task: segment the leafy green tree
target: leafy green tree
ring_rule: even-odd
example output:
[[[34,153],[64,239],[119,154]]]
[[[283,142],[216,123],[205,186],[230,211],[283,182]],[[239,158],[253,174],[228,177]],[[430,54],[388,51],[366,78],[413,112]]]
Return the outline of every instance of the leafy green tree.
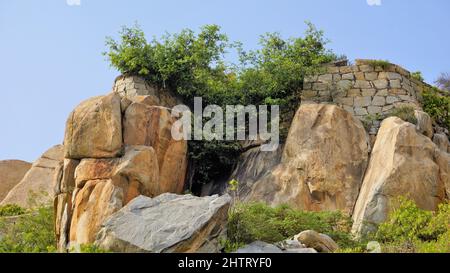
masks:
[[[260,49],[245,52],[240,42],[230,42],[226,34],[222,33],[218,25],[207,25],[202,27],[199,33],[186,29],[177,34],[167,34],[160,38],[147,41],[143,32],[138,25],[130,28],[124,26],[120,34],[120,41],[107,37],[106,44],[109,49],[105,54],[111,65],[119,70],[122,74],[139,75],[143,77],[149,82],[181,95],[187,105],[192,106],[194,97],[202,97],[205,104],[227,105],[248,104],[258,105],[265,104],[279,104],[283,117],[287,117],[288,123],[299,102],[299,92],[302,87],[304,77],[321,69],[321,65],[337,58],[325,48],[327,41],[323,36],[323,32],[316,29],[312,24],[308,23],[308,28],[304,38],[283,39],[278,33],[269,33],[261,36]],[[190,176],[190,180],[200,184],[216,181],[221,177],[228,175],[240,152],[240,147],[237,142],[221,141],[210,142],[200,141],[189,141],[189,153],[193,167],[193,172]],[[239,58],[238,64],[227,63],[225,55],[232,50],[237,50]]]

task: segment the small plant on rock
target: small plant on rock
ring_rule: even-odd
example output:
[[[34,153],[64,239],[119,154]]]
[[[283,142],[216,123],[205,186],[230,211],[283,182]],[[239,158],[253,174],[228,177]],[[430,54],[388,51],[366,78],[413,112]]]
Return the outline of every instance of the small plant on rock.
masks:
[[[402,107],[395,108],[389,112],[388,117],[397,117],[407,122],[409,122],[413,124],[417,124],[417,119],[415,116],[415,108],[411,106],[400,106]]]

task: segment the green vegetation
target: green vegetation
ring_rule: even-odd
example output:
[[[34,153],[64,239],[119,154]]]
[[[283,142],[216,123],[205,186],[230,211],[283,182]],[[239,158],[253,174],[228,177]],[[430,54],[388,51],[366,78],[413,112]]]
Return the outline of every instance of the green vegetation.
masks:
[[[383,117],[382,115],[377,113],[378,114],[370,114],[366,115],[362,121],[363,125],[367,132],[368,131],[373,127],[374,122],[379,121],[383,119]]]
[[[440,204],[438,212],[435,213],[419,209],[414,202],[405,198],[399,198],[396,208],[390,214],[386,223],[380,224],[376,237],[383,245],[383,251],[388,252],[418,252],[422,253],[435,252],[439,252],[450,253],[450,204]]]
[[[369,60],[368,59],[367,64],[373,67],[374,68],[382,68],[380,69],[385,70],[392,66],[392,64],[387,60]]]
[[[445,128],[450,130],[450,97],[444,95],[442,91],[435,87],[431,87],[424,90],[423,95],[423,107],[424,111],[428,113],[438,125]]]
[[[109,253],[109,251],[107,251],[99,247],[94,244],[81,244],[80,246],[71,248],[70,251],[72,253]]]
[[[0,219],[0,230],[4,232],[0,239],[0,252],[28,253],[32,252],[36,253],[43,252],[56,252],[55,244],[56,246],[54,231],[53,208],[49,206],[39,208],[19,217],[15,220],[15,224],[11,225],[6,219]]]
[[[17,205],[13,204],[6,204],[8,205],[0,206],[0,217],[11,216],[16,216],[21,215],[26,213],[26,210],[23,208]]]
[[[417,119],[415,116],[415,108],[411,106],[403,106],[396,108],[392,109],[388,115],[388,117],[392,117],[394,116],[399,118],[407,122],[409,122],[413,124],[417,124]]]
[[[418,81],[423,82],[424,82],[424,79],[421,71],[415,71],[417,72],[412,72],[411,74],[411,78],[412,78]]]
[[[312,212],[296,210],[286,205],[280,206],[274,208],[262,203],[238,203],[230,212],[228,226],[228,244],[232,246],[237,246],[259,240],[270,243],[278,242],[291,237],[305,230],[312,230],[329,235],[342,247],[357,247],[359,243],[353,240],[350,233],[351,225],[351,219],[340,212]]]
[[[280,105],[282,119],[281,124],[288,124],[299,103],[299,93],[306,75],[317,73],[322,67],[321,65],[336,59],[335,55],[325,48],[327,41],[323,36],[323,32],[316,29],[313,25],[308,23],[308,28],[304,37],[284,39],[277,33],[269,33],[261,36],[259,50],[245,50],[240,42],[229,42],[228,37],[215,25],[205,25],[197,35],[193,30],[186,29],[177,34],[168,34],[158,39],[147,40],[142,30],[137,25],[133,27],[123,27],[119,41],[107,37],[106,44],[109,50],[104,53],[111,65],[116,68],[123,74],[139,75],[145,78],[148,82],[172,91],[181,96],[186,104],[192,107],[193,97],[202,97],[205,104],[228,105],[247,104],[260,105]],[[192,167],[191,183],[202,184],[217,180],[229,172],[240,152],[240,146],[237,142],[223,141],[206,142],[202,141],[189,141],[189,151]],[[228,63],[225,56],[233,50],[238,53],[239,63]],[[282,128],[281,132],[288,132]]]

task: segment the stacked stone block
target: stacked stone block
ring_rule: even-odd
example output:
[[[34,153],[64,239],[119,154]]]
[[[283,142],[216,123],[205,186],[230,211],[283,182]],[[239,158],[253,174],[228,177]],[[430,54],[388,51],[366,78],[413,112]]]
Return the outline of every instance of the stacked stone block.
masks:
[[[365,122],[369,121],[373,123],[370,129],[371,134],[376,134],[381,119],[392,111],[392,109],[407,105],[420,109],[421,96],[426,84],[412,78],[410,72],[396,65],[392,64],[387,67],[374,67],[369,60],[356,60],[355,65],[331,65],[326,67],[326,71],[322,74],[308,77],[305,80],[301,98],[302,103],[314,102],[315,103],[335,103]]]

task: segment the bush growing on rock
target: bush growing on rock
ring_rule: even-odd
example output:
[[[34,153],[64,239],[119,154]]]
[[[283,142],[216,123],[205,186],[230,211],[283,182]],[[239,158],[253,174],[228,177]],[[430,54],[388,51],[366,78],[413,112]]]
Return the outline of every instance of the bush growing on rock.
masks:
[[[342,247],[355,247],[359,242],[353,241],[350,233],[351,225],[351,219],[340,212],[313,212],[296,210],[286,205],[279,206],[274,208],[262,203],[238,203],[230,212],[228,226],[228,238],[231,244],[237,245],[250,243],[256,241],[263,241],[269,243],[275,243],[291,237],[305,230],[312,230],[329,235],[334,240]]]
[[[177,34],[172,35],[168,34],[159,39],[147,41],[143,32],[139,27],[124,27],[120,33],[120,42],[108,37],[106,43],[109,50],[104,53],[112,66],[116,68],[123,74],[143,76],[149,83],[171,90],[181,96],[186,104],[192,106],[194,97],[202,97],[204,104],[215,104],[220,106],[241,104],[245,105],[278,104],[283,117],[287,119],[286,125],[298,106],[298,93],[302,87],[305,75],[312,74],[321,69],[321,65],[336,59],[335,55],[325,47],[327,42],[322,31],[317,30],[311,23],[303,37],[284,39],[277,33],[269,33],[262,36],[259,50],[245,51],[239,42],[229,42],[227,35],[221,32],[218,25],[205,25],[197,35],[193,30],[186,29]],[[203,184],[217,180],[228,173],[240,152],[240,145],[233,141],[218,141],[210,143],[203,141],[189,141],[189,152],[193,173],[190,180],[198,184]],[[225,55],[232,50],[236,50],[239,57],[238,64],[228,63],[225,59]]]
[[[413,124],[417,124],[417,119],[415,116],[415,111],[414,107],[410,106],[404,106],[396,108],[395,108],[389,113],[388,117],[397,117],[407,122],[409,122]]]

